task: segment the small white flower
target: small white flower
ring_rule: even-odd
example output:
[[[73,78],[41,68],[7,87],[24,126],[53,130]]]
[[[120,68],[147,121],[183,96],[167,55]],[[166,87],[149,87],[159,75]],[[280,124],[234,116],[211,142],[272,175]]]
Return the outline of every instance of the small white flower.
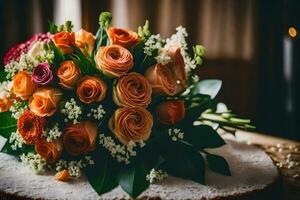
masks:
[[[10,108],[10,112],[12,113],[12,117],[16,119],[18,119],[23,113],[24,112],[29,109],[28,108],[27,102],[14,100],[14,101],[11,107]]]
[[[13,150],[17,150],[18,148],[22,148],[23,144],[25,144],[25,140],[21,137],[18,131],[18,129],[16,132],[12,132],[10,137],[9,140],[10,145],[11,143],[11,147]]]
[[[145,43],[144,52],[146,55],[151,56],[152,56],[153,52],[154,51],[156,51],[154,50],[160,51],[162,47],[162,43],[164,42],[161,38],[159,34],[155,35],[151,35]]]
[[[106,112],[105,111],[102,105],[100,105],[96,108],[93,108],[89,111],[91,112],[87,114],[87,117],[92,117],[97,120],[99,120],[103,118]]]
[[[27,153],[29,154],[22,154],[20,157],[22,163],[27,166],[38,174],[45,173],[47,167],[47,163],[40,155],[32,153]]]
[[[172,61],[171,57],[162,53],[163,54],[161,54],[156,57],[157,63],[162,63],[160,64],[165,65]]]
[[[133,149],[138,146],[137,145],[135,142],[131,141],[126,145],[124,145],[116,144],[113,138],[109,136],[105,136],[104,134],[100,134],[99,137],[99,144],[101,144],[104,148],[108,150],[113,158],[117,158],[115,159],[119,162],[124,162],[125,164],[129,164],[130,162],[130,158],[136,156],[137,154],[137,152]],[[144,147],[145,145],[146,144],[142,141],[140,141],[136,143],[138,143],[140,148]]]
[[[184,137],[184,134],[180,129],[176,128],[174,129],[168,129],[168,134],[171,138],[172,141],[178,141],[180,139],[181,141]]]
[[[164,171],[160,170],[151,169],[150,173],[147,175],[146,176],[146,180],[147,180],[152,184],[156,182],[162,182],[167,176],[168,178],[168,174]]]
[[[47,129],[43,131],[43,136],[47,138],[45,139],[49,142],[53,140],[58,139],[62,134],[63,133],[59,130],[58,123],[54,123],[56,124],[51,128],[45,128]]]
[[[70,100],[65,103],[64,107],[61,111],[61,113],[65,115],[67,117],[63,120],[66,122],[72,121],[74,125],[75,124],[78,123],[78,120],[82,113],[82,110],[80,106],[78,105],[77,104],[74,98],[71,98]]]

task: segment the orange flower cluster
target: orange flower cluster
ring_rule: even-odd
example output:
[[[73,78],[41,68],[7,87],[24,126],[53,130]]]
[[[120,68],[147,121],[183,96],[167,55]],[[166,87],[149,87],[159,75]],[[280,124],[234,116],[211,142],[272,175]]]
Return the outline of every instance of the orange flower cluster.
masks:
[[[150,136],[154,122],[153,117],[148,109],[152,109],[151,104],[154,97],[159,95],[172,96],[186,89],[187,85],[183,59],[179,47],[173,47],[169,49],[165,49],[163,53],[170,57],[172,61],[166,65],[158,64],[149,67],[143,72],[132,71],[134,64],[132,50],[141,40],[137,33],[130,30],[111,27],[106,31],[110,45],[102,46],[94,51],[95,39],[94,35],[82,29],[76,33],[72,32],[62,31],[51,36],[52,41],[56,48],[62,53],[63,57],[59,63],[43,63],[35,73],[27,70],[21,70],[12,78],[13,82],[10,98],[4,96],[0,98],[0,112],[7,112],[12,104],[13,100],[28,102],[28,110],[22,113],[18,120],[18,132],[28,145],[34,145],[37,153],[50,164],[54,164],[60,159],[61,155],[78,156],[85,155],[95,150],[99,122],[86,113],[78,118],[77,123],[73,124],[61,119],[61,107],[72,98],[84,109],[94,108],[101,103],[114,103],[117,108],[108,118],[106,126],[122,144],[127,145],[130,141],[137,142],[147,140]],[[166,101],[154,106],[154,114],[159,123],[170,125],[178,123],[185,117],[184,101]],[[45,134],[48,120],[58,122],[62,135],[49,141]],[[79,48],[82,52],[81,56],[85,56],[88,62],[94,64],[95,68],[99,70],[98,74],[87,73],[76,58]],[[56,174],[55,179],[63,181],[67,181],[70,177],[68,170],[62,170]],[[67,114],[74,114],[71,109]]]

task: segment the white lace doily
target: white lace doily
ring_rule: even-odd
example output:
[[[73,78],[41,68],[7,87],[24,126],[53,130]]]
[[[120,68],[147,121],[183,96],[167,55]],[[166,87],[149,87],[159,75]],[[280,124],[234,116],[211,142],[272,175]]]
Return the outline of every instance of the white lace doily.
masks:
[[[230,177],[220,175],[209,170],[206,171],[206,181],[207,185],[201,185],[194,182],[172,177],[167,178],[163,183],[151,185],[148,190],[142,193],[140,197],[159,197],[163,199],[200,199],[204,198],[209,199],[219,197],[226,197],[238,194],[247,193],[256,190],[260,190],[274,182],[278,175],[277,169],[265,152],[253,146],[249,146],[245,144],[232,141],[228,141],[228,144],[218,149],[210,150],[211,153],[219,154],[226,158],[230,166],[232,174]],[[19,196],[33,198],[68,200],[81,200],[112,199],[129,198],[119,187],[101,196],[95,192],[84,178],[79,180],[65,183],[54,180],[53,176],[40,175],[36,175],[29,169],[18,162],[15,158],[0,152],[0,191]]]

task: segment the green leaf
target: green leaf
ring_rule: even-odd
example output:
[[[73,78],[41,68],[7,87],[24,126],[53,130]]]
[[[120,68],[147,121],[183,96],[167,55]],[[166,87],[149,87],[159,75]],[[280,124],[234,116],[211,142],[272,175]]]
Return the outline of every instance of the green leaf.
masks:
[[[7,80],[6,77],[7,73],[3,70],[1,68],[0,73],[0,82],[3,82]]]
[[[191,90],[191,94],[193,95],[200,94],[204,94],[208,95],[212,98],[216,98],[215,97],[218,93],[221,88],[222,84],[222,82],[221,80],[211,79],[206,79],[208,80],[203,80],[199,82],[192,86]]]
[[[137,197],[144,191],[149,187],[149,183],[146,179],[147,172],[145,168],[142,163],[138,161],[134,164],[131,164],[123,167],[118,174],[118,178],[119,184],[125,192],[129,194],[132,198],[136,198]]]
[[[15,119],[12,117],[10,112],[2,112],[4,113],[0,113],[0,133],[2,136],[1,132],[2,130],[14,127],[18,124],[17,123],[16,119]]]
[[[208,95],[204,95],[198,94],[197,97],[193,98],[193,102],[188,100],[186,101],[187,103],[192,102],[192,104],[186,108],[186,114],[185,119],[181,122],[184,124],[190,124],[197,120],[200,117],[201,113],[202,113],[208,109],[215,109],[217,104],[215,100],[210,98]]]
[[[169,174],[179,177],[193,180],[201,184],[205,183],[204,177],[205,173],[205,163],[203,158],[202,155],[191,147],[185,144],[178,142],[172,142],[171,144],[167,145],[166,153],[164,154],[164,158],[166,161],[163,167]]]
[[[226,176],[231,176],[231,174],[229,166],[227,162],[223,157],[216,155],[208,153],[206,158],[208,163],[208,167],[212,170],[216,172],[220,173]]]
[[[100,195],[110,191],[111,190],[115,188],[118,184],[116,177],[113,170],[110,165],[109,159],[107,156],[101,159],[95,161],[95,165],[92,165],[87,168],[86,167],[85,173],[89,182],[96,192]]]
[[[0,131],[0,135],[8,139],[10,136],[12,132],[16,131],[17,127],[17,125],[12,126],[7,128],[1,128]]]
[[[74,61],[76,64],[80,69],[83,74],[94,74],[98,73],[99,75],[99,72],[96,67],[96,66],[92,61],[87,58],[86,57],[79,48],[75,47],[74,46],[74,51],[72,55],[70,56]]]
[[[56,34],[58,32],[58,28],[56,24],[50,21],[49,22],[49,32],[52,34]]]
[[[184,133],[185,133],[184,140],[193,145],[193,147],[197,149],[197,150],[201,150],[207,148],[216,148],[222,146],[226,144],[225,142],[219,134],[211,127],[206,125],[202,125],[196,126],[191,125],[186,127],[185,126]]]

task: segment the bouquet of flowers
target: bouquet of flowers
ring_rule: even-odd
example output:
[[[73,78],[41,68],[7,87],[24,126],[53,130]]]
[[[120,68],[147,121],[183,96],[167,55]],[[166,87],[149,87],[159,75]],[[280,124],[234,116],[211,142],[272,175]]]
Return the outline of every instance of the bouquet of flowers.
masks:
[[[205,149],[219,147],[226,144],[217,132],[219,128],[234,133],[236,128],[253,128],[246,119],[240,119],[214,100],[221,86],[221,80],[199,80],[196,67],[202,64],[205,48],[200,45],[193,46],[193,52],[188,51],[186,39],[187,33],[184,27],[176,27],[176,33],[169,38],[163,40],[159,34],[155,35],[150,32],[148,20],[137,32],[109,26],[113,15],[108,12],[102,12],[99,18],[99,28],[95,36],[91,33],[84,30],[73,32],[71,21],[59,26],[51,23],[49,33],[41,33],[34,36],[29,40],[9,50],[4,57],[4,69],[0,71],[1,75],[0,94],[0,135],[7,139],[1,151],[15,156],[39,174],[49,171],[56,172],[55,179],[62,181],[69,181],[84,174],[92,186],[99,195],[109,191],[119,185],[132,197],[136,197],[151,184],[162,180],[169,175],[185,178],[204,184],[205,162],[211,170],[230,176],[230,169],[224,158],[210,153]]]

